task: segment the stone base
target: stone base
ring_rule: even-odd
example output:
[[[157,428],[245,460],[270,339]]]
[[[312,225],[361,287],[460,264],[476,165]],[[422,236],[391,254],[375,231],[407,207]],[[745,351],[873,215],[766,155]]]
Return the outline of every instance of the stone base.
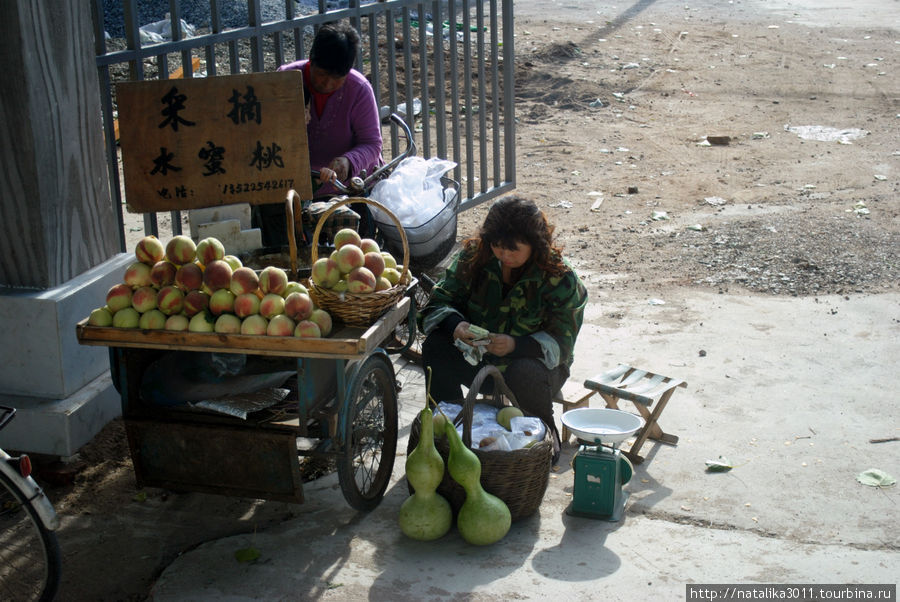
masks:
[[[52,399],[18,396],[0,393],[0,404],[15,407],[17,411],[15,417],[0,433],[0,448],[35,454],[42,454],[64,458],[72,456],[95,436],[108,422],[121,414],[121,400],[108,371],[86,385],[74,394],[64,399]]]

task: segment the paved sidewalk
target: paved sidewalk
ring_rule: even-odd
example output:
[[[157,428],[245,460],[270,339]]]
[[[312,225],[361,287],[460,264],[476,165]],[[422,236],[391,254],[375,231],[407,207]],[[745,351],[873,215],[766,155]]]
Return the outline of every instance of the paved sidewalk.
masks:
[[[334,475],[311,483],[301,516],[265,532],[213,541],[180,556],[160,577],[152,593],[155,600],[225,599],[230,600],[418,600],[601,599],[685,599],[685,583],[895,583],[900,565],[897,487],[879,490],[858,484],[856,474],[873,467],[900,476],[900,442],[870,443],[871,439],[900,436],[896,358],[900,352],[900,294],[789,299],[690,292],[690,296],[664,299],[664,305],[651,305],[647,299],[596,299],[579,340],[572,379],[582,380],[621,361],[687,380],[688,388],[676,392],[659,423],[682,438],[676,447],[647,443],[647,462],[638,466],[627,489],[631,494],[623,521],[613,523],[565,515],[574,484],[568,463],[575,448],[567,445],[538,514],[516,524],[500,543],[482,548],[467,545],[454,529],[439,541],[424,543],[405,539],[395,521],[407,492],[402,473],[409,425],[424,400],[422,372],[399,359],[401,438],[394,479],[382,504],[370,514],[358,514],[345,503]],[[728,473],[706,473],[705,460],[726,456],[736,467]],[[237,563],[233,552],[251,545],[263,554],[255,564]]]

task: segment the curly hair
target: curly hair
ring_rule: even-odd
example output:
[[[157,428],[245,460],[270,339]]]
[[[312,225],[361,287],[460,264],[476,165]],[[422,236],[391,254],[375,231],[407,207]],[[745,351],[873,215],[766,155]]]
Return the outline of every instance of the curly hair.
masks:
[[[532,252],[529,262],[533,262],[542,270],[551,275],[560,275],[568,269],[563,262],[561,247],[553,240],[554,226],[550,224],[544,214],[533,201],[517,196],[506,196],[496,201],[491,207],[486,218],[477,235],[465,240],[463,245],[467,252],[464,262],[464,270],[469,277],[477,277],[481,270],[493,257],[492,245],[511,250],[516,249],[518,243],[525,243],[531,246]]]

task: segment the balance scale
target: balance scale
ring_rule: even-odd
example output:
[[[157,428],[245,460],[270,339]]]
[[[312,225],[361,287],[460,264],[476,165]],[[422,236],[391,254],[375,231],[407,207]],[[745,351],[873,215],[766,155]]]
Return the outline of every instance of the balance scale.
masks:
[[[633,466],[626,456],[618,449],[619,445],[643,427],[645,421],[641,417],[624,411],[612,409],[581,408],[565,412],[560,420],[579,440],[580,446],[573,459],[573,465],[575,482],[572,502],[567,509],[566,514],[616,522],[620,520],[629,494],[623,491],[623,486],[629,482],[633,474]]]

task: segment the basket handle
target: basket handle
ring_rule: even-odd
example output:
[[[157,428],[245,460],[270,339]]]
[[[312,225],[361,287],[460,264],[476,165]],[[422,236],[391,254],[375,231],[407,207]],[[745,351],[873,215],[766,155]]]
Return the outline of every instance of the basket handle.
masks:
[[[502,398],[506,397],[514,407],[519,407],[514,394],[510,390],[498,368],[492,364],[487,364],[479,370],[474,379],[463,402],[463,407],[456,419],[455,424],[463,423],[463,442],[471,448],[471,434],[474,406],[484,381],[490,376],[494,382],[494,390],[492,394],[494,405],[502,406]]]
[[[403,283],[408,273],[409,257],[409,247],[407,237],[404,229],[396,216],[382,204],[369,198],[361,197],[350,197],[340,199],[331,205],[320,217],[317,223],[313,236],[311,248],[311,263],[314,264],[318,259],[318,240],[322,229],[328,217],[341,206],[348,205],[354,203],[362,203],[376,207],[390,217],[396,226],[401,238],[404,256],[403,261],[403,267],[399,281]]]
[[[296,233],[299,229],[303,240],[305,243],[305,238],[302,227],[302,202],[300,196],[294,189],[290,189],[287,194],[285,202],[285,210],[287,233],[289,245],[289,249],[291,276],[294,280],[298,278]]]

